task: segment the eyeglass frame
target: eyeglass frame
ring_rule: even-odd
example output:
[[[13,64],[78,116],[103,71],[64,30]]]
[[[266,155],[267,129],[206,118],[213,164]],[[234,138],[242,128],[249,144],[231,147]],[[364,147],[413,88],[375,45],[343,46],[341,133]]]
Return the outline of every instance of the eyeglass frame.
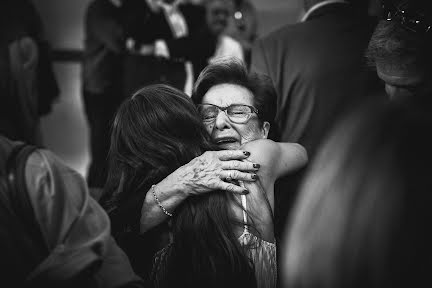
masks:
[[[197,107],[198,111],[199,109],[199,108],[205,105],[213,106],[214,107],[218,108],[218,110],[224,112],[225,114],[231,122],[238,124],[244,124],[248,122],[252,116],[254,112],[257,116],[259,113],[258,109],[253,106],[244,104],[232,104],[228,106],[224,107],[220,107],[220,106],[208,103],[204,103],[202,104],[198,104]],[[251,109],[251,112],[247,113],[248,117],[245,121],[240,121],[233,120],[230,116],[227,111],[231,106],[243,106],[247,107]],[[219,115],[219,111],[216,116],[212,121],[208,121],[208,123],[203,119],[202,119],[205,124],[210,124],[215,122],[218,115]],[[201,112],[200,115],[201,117]]]
[[[388,21],[397,20],[403,27],[412,32],[419,33],[427,33],[431,30],[432,26],[429,21],[431,19],[425,19],[426,17],[417,13],[411,13],[404,9],[400,8],[393,4],[387,4],[384,0],[382,6],[384,19]],[[421,27],[419,28],[413,28],[415,27]]]

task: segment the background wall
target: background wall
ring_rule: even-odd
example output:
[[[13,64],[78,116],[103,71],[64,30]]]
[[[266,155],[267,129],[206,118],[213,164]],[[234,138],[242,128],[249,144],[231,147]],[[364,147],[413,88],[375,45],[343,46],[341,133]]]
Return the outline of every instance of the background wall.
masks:
[[[51,114],[43,118],[41,122],[43,135],[46,146],[62,158],[68,165],[85,175],[89,161],[88,142],[88,129],[83,109],[80,90],[81,86],[80,78],[81,68],[79,62],[56,61],[54,67],[61,91],[60,100],[55,105]],[[32,0],[40,13],[45,26],[46,34],[54,49],[83,49],[83,21],[86,8],[90,0]],[[285,24],[296,22],[301,11],[301,0],[250,0],[258,10],[259,35],[265,34]]]

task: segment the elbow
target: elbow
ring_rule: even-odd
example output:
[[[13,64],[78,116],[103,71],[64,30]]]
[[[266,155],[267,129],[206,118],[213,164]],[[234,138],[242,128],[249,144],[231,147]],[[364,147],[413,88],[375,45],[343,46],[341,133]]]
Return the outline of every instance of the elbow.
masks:
[[[295,157],[292,158],[293,161],[291,163],[291,169],[289,170],[295,170],[293,171],[303,168],[308,163],[309,159],[307,151],[302,145],[295,143],[293,143],[292,142],[295,153],[291,154]]]
[[[299,152],[299,161],[300,167],[301,167],[305,166],[308,162],[309,161],[309,157],[307,151],[302,145],[298,144],[296,144]]]

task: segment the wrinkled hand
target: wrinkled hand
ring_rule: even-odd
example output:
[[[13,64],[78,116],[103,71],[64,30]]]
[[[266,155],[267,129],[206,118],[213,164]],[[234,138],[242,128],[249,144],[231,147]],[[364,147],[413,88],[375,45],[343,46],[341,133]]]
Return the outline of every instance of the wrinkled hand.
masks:
[[[249,192],[245,189],[231,180],[254,181],[258,178],[255,173],[259,168],[259,164],[253,163],[246,161],[242,162],[241,160],[246,159],[251,153],[241,150],[224,150],[222,151],[208,151],[176,170],[177,176],[189,194],[195,195],[216,190],[224,190],[244,194]]]

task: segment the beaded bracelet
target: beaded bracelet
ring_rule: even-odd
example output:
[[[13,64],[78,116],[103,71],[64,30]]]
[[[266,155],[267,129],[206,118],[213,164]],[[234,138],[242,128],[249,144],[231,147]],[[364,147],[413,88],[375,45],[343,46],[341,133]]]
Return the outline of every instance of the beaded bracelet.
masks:
[[[151,188],[152,192],[156,202],[158,205],[167,216],[172,217],[173,215],[172,213],[168,212],[165,208],[161,203],[156,195],[155,190],[155,186],[157,185],[152,185]]]

